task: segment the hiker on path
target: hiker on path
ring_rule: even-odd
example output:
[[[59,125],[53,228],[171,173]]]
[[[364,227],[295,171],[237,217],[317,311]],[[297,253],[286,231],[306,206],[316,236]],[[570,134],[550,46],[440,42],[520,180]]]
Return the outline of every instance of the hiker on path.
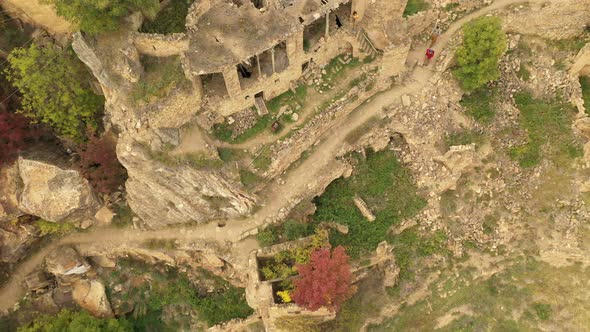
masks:
[[[430,48],[429,47],[426,51],[425,56],[426,58],[424,62],[424,65],[428,65],[429,64],[431,59],[434,57],[435,53],[434,49]]]
[[[431,36],[431,42],[430,46],[433,46],[438,38],[442,33],[442,29],[438,26],[438,23],[436,23],[432,31]]]

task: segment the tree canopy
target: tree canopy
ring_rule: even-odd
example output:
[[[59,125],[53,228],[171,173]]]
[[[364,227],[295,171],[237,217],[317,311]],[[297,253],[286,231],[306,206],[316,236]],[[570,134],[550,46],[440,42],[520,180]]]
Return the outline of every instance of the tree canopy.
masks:
[[[507,41],[505,33],[502,31],[501,22],[498,17],[488,16],[474,20],[463,27],[463,43],[457,51],[456,55],[458,66],[454,73],[464,89],[468,91],[472,91],[499,77],[498,61],[507,48]]]
[[[142,11],[143,14],[149,17],[154,17],[159,8],[159,0],[43,0],[44,2],[54,6],[58,15],[79,26],[80,30],[92,34],[108,31],[116,31],[119,27],[121,19],[126,16],[135,11]]]
[[[83,140],[87,128],[97,128],[97,116],[102,112],[104,104],[104,97],[94,94],[90,85],[90,76],[83,63],[79,60],[71,49],[60,50],[50,47],[42,47],[32,44],[29,48],[14,48],[8,56],[8,67],[5,72],[8,78],[22,95],[21,105],[19,112],[30,118],[34,121],[48,124],[60,135],[79,141]]]
[[[300,277],[294,281],[295,289],[292,298],[295,303],[309,310],[315,311],[324,306],[334,311],[339,310],[341,304],[350,297],[351,293],[350,288],[352,275],[349,261],[349,257],[342,246],[338,246],[331,253],[329,248],[324,248],[318,249],[312,253],[308,264],[298,265],[297,269]]]

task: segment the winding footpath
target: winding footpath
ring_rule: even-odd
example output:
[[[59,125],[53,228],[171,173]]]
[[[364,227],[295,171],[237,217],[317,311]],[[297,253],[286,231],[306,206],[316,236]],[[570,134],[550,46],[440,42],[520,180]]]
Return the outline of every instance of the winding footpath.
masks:
[[[0,291],[0,313],[8,312],[26,294],[23,285],[24,277],[33,271],[44,262],[45,257],[53,250],[63,245],[98,243],[107,243],[113,245],[145,241],[152,239],[178,239],[186,241],[197,240],[216,241],[220,243],[231,243],[239,249],[245,241],[241,241],[242,234],[261,225],[266,218],[277,215],[280,209],[289,205],[294,198],[306,196],[309,191],[308,184],[317,180],[334,160],[338,152],[343,146],[346,136],[374,116],[383,116],[386,107],[399,102],[402,95],[415,93],[423,88],[435,74],[434,61],[427,67],[416,67],[410,74],[405,85],[397,86],[373,97],[346,116],[336,121],[331,130],[325,133],[320,143],[316,145],[308,158],[286,176],[284,184],[280,185],[275,181],[269,186],[267,199],[263,207],[252,216],[240,219],[228,220],[225,227],[218,227],[216,222],[201,225],[169,228],[152,231],[145,231],[128,229],[102,228],[92,231],[67,235],[44,247],[20,264]],[[438,39],[436,48],[439,54],[458,30],[468,21],[508,5],[522,2],[522,0],[497,0],[491,5],[476,11],[456,21]],[[529,0],[529,2],[547,2],[547,0]],[[423,47],[416,50],[422,53]],[[560,0],[548,0],[555,2]]]

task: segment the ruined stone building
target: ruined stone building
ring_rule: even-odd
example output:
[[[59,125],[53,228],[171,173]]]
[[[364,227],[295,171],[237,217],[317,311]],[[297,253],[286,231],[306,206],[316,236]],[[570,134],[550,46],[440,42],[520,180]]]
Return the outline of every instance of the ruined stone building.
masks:
[[[133,43],[140,54],[158,57],[180,56],[185,77],[192,82],[194,98],[200,100],[202,106],[225,117],[246,108],[255,107],[261,115],[266,112],[264,102],[290,89],[306,69],[313,65],[324,65],[339,54],[351,53],[356,57],[383,55],[383,75],[388,77],[402,70],[409,47],[399,36],[403,35],[402,15],[406,1],[398,0],[208,0],[195,2],[190,9],[186,23],[187,32],[167,35],[139,33],[133,35]]]

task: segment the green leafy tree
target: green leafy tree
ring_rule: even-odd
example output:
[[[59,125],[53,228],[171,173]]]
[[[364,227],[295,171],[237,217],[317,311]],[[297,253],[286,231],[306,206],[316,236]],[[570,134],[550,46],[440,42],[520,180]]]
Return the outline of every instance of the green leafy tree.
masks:
[[[96,318],[84,311],[76,312],[65,309],[56,315],[43,315],[38,317],[27,327],[20,327],[17,332],[95,332],[99,331],[104,332],[122,332],[133,331],[132,326],[126,319],[104,319]]]
[[[8,67],[5,71],[8,78],[22,95],[21,106],[19,112],[37,122],[45,123],[51,126],[58,134],[76,141],[82,141],[88,128],[96,129],[98,116],[102,111],[104,104],[104,98],[95,94],[91,89],[89,73],[71,49],[59,50],[48,47],[40,47],[33,44],[28,48],[17,48],[11,51],[8,57]]]
[[[159,8],[159,0],[41,0],[54,6],[58,15],[79,26],[80,30],[93,34],[109,31],[116,31],[119,27],[122,18],[135,11],[141,11],[145,16],[154,17]]]
[[[461,83],[462,87],[467,91],[472,91],[499,77],[498,61],[507,48],[507,41],[505,33],[502,31],[501,22],[498,17],[489,16],[480,18],[469,23],[463,27],[463,43],[456,53],[458,67],[453,73]]]

